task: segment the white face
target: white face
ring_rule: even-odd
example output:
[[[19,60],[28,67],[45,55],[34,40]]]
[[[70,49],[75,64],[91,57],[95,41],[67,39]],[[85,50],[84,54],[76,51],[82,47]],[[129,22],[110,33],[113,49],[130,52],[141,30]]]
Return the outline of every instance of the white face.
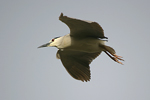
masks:
[[[56,47],[59,45],[59,37],[56,37],[52,39],[48,42],[50,43],[47,47],[51,46]]]
[[[47,47],[53,46],[57,46],[55,44],[55,40],[57,39],[53,38],[55,39],[51,39],[49,42],[49,45]]]

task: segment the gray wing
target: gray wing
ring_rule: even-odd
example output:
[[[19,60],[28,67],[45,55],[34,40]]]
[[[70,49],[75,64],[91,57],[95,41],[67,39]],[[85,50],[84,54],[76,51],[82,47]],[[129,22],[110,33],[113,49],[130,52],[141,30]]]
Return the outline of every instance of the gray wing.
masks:
[[[102,52],[92,53],[88,53],[75,51],[63,50],[64,51],[58,50],[56,55],[58,59],[61,59],[61,61],[64,66],[70,75],[74,78],[78,80],[80,80],[84,82],[85,80],[86,82],[90,80],[90,67],[89,65],[92,61],[94,59],[98,56],[100,56],[98,55]]]
[[[87,37],[102,38],[108,38],[104,36],[104,32],[102,28],[98,23],[94,22],[81,20],[73,18],[67,17],[68,16],[63,16],[63,14],[62,12],[59,18],[59,20],[60,20],[66,24],[70,29],[70,35],[74,37],[82,38],[83,36],[83,38]]]

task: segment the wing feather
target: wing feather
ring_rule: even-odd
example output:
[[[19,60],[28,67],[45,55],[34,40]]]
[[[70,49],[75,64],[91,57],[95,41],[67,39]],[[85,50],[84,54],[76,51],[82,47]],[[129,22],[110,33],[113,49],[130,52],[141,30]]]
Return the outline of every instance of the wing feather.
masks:
[[[73,37],[83,38],[81,37],[85,38],[86,37],[103,38],[108,38],[104,36],[104,32],[101,26],[96,22],[86,21],[82,20],[69,17],[65,16],[64,17],[62,12],[59,18],[59,20],[60,20],[66,24],[70,29],[70,35]]]
[[[58,58],[60,58],[62,63],[70,75],[74,78],[78,80],[85,81],[89,81],[90,79],[90,67],[89,65],[92,61],[93,60],[102,52],[93,53],[89,53],[76,51],[64,50],[63,51],[59,50],[58,51],[56,55],[60,57]]]

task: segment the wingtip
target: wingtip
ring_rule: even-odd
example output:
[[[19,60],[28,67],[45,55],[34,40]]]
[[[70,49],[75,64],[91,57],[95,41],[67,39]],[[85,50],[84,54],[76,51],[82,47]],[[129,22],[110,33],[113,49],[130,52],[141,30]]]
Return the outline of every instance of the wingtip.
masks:
[[[63,16],[63,13],[61,12],[60,16]]]
[[[60,20],[63,16],[63,13],[61,13],[59,17]]]

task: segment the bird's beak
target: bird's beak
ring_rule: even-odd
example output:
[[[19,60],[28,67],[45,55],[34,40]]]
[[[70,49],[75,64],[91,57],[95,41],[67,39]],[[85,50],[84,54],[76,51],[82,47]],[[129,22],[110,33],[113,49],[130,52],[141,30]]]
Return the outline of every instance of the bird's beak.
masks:
[[[50,43],[46,43],[46,44],[40,46],[37,48],[47,47],[51,44]]]

